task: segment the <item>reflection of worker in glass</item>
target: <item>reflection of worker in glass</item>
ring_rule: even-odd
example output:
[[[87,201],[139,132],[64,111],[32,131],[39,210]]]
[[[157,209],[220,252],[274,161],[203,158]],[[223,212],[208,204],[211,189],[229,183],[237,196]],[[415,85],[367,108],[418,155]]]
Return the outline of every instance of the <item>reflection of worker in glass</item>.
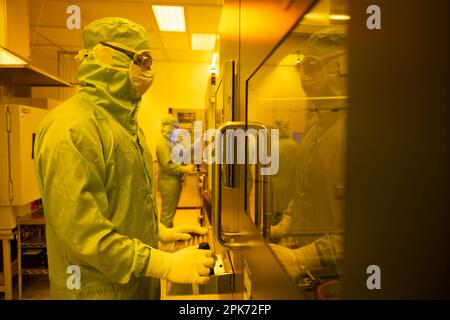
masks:
[[[142,96],[152,84],[151,59],[147,33],[143,27],[125,19],[119,18],[103,18],[90,23],[83,31],[84,48],[78,56],[81,61],[77,76],[82,85],[75,95],[50,112],[40,125],[37,135],[35,151],[36,169],[47,221],[47,239],[51,292],[53,299],[159,299],[159,278],[166,278],[174,282],[185,283],[203,283],[208,281],[209,269],[214,263],[211,251],[189,248],[173,253],[166,253],[158,249],[158,240],[164,242],[190,238],[189,232],[206,233],[205,229],[186,226],[172,229],[158,225],[151,154],[136,119]]]
[[[166,116],[161,123],[161,130],[162,138],[157,146],[156,153],[159,165],[158,186],[161,196],[162,201],[161,206],[160,222],[168,228],[173,228],[173,222],[180,197],[182,189],[182,185],[184,174],[193,172],[195,166],[189,165],[178,164],[172,161],[172,151],[175,145],[180,143],[179,138],[177,135],[178,121],[174,116]]]
[[[296,157],[297,166],[296,173],[296,194],[285,213],[281,222],[272,229],[272,238],[283,238],[279,245],[272,245],[273,250],[284,264],[292,276],[297,276],[307,270],[315,270],[329,267],[338,273],[342,256],[342,243],[344,179],[345,121],[345,101],[336,97],[346,96],[347,73],[346,66],[346,29],[339,27],[330,27],[311,36],[304,49],[304,58],[300,65],[302,88],[309,97],[323,97],[324,99],[314,99],[312,113]]]
[[[295,171],[296,158],[295,157],[297,151],[298,145],[290,136],[289,121],[285,120],[279,120],[275,122],[279,132],[279,169],[277,174],[272,176],[273,196],[273,208],[272,223],[274,224],[278,223],[282,213],[286,210],[290,201],[295,193],[295,180],[292,176]]]

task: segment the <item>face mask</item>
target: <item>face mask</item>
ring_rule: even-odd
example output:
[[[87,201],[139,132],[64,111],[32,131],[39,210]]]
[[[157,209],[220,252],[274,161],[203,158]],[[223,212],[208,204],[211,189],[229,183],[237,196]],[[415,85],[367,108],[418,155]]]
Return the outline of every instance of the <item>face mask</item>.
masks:
[[[154,72],[148,71],[143,71],[142,68],[134,63],[131,63],[130,70],[130,78],[134,88],[138,97],[142,97],[147,90],[151,87],[154,77]]]
[[[163,127],[162,125],[161,131],[162,135],[166,137],[170,140],[171,140],[174,130],[174,128],[170,125],[164,125]]]
[[[181,142],[180,138],[181,139],[180,131],[177,127],[173,127],[171,131],[171,134],[169,138],[173,143],[179,143]]]
[[[301,75],[302,88],[309,97],[322,97],[345,96],[347,93],[347,74],[346,55],[342,51],[337,53],[326,56],[324,60],[312,57],[307,57],[309,58],[305,65]],[[317,106],[324,105],[329,105],[331,101],[323,100],[317,100],[312,103]]]

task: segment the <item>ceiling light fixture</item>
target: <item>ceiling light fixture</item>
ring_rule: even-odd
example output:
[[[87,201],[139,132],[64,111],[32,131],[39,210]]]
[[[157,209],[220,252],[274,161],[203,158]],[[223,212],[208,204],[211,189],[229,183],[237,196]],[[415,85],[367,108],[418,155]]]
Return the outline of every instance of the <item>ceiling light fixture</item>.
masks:
[[[213,51],[215,47],[215,44],[217,36],[216,34],[192,34],[191,41],[192,39],[192,50]]]
[[[330,20],[344,21],[349,20],[352,18],[348,15],[344,14],[330,14],[329,17]]]
[[[349,14],[349,7],[347,1],[335,0],[330,0],[329,4],[330,8],[328,19],[332,21],[338,24],[340,23],[338,22],[345,22],[349,20],[351,18]]]
[[[186,32],[184,9],[184,7],[180,6],[163,6],[153,5],[152,8],[158,24],[160,31]]]
[[[213,67],[215,67],[217,59],[217,53],[213,53],[211,65]]]

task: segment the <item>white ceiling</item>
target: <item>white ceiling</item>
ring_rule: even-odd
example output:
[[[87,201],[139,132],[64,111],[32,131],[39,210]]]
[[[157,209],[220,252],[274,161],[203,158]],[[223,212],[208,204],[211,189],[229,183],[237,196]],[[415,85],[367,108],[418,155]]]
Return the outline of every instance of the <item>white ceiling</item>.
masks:
[[[69,30],[66,26],[66,19],[70,15],[66,13],[67,6],[77,4],[81,10],[81,28],[97,18],[112,16],[127,18],[144,26],[148,32],[153,57],[156,61],[179,62],[211,62],[212,51],[191,51],[191,33],[218,33],[223,0],[80,0],[76,1],[54,0],[29,0],[30,30],[30,39],[31,57],[36,59],[55,58],[58,51],[63,52],[76,52],[82,48],[81,30]],[[186,25],[186,32],[160,32],[151,8],[152,4],[161,5],[184,5]],[[216,47],[214,51],[218,51],[218,41],[216,41]]]

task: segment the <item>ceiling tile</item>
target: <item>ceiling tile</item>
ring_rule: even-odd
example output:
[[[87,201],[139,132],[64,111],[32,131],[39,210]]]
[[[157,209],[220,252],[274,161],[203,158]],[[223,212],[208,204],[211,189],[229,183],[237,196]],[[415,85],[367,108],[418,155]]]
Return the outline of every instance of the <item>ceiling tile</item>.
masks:
[[[186,21],[187,27],[189,32],[196,33],[218,33],[220,19],[222,8],[221,6],[186,6]]]
[[[104,1],[91,1],[89,2],[81,2],[80,5],[83,23],[85,25],[97,19],[105,17],[120,17],[125,18],[142,25],[147,29],[153,31],[157,31],[158,29],[149,5],[143,1],[119,1],[121,2],[109,1],[106,5]]]
[[[61,46],[81,46],[83,45],[82,41],[82,37],[81,30],[73,29],[75,30],[69,30],[65,28],[57,28],[41,27],[37,27],[33,29],[48,39],[52,42]]]
[[[65,1],[55,1],[49,0],[45,1],[41,0],[29,0],[29,13],[30,25],[65,27],[67,18],[69,16],[66,12],[67,8],[69,4]]]
[[[204,34],[195,33],[191,34],[191,49],[193,50],[208,51],[212,51],[215,49],[217,40],[217,35],[213,33],[208,34]]]
[[[190,42],[187,33],[175,32],[161,32],[161,38],[165,49],[172,50],[189,50],[190,48]]]
[[[147,33],[149,34],[150,49],[158,48],[156,49],[161,49],[163,48],[163,44],[161,40],[160,33],[161,32],[151,31]]]
[[[210,63],[212,58],[212,53],[210,52],[202,52],[198,51],[198,52],[188,50],[184,51],[167,50],[168,57],[170,62],[197,62]]]
[[[154,61],[158,62],[159,61],[167,61],[168,59],[167,55],[165,50],[161,49],[152,49],[151,52],[152,57]]]

